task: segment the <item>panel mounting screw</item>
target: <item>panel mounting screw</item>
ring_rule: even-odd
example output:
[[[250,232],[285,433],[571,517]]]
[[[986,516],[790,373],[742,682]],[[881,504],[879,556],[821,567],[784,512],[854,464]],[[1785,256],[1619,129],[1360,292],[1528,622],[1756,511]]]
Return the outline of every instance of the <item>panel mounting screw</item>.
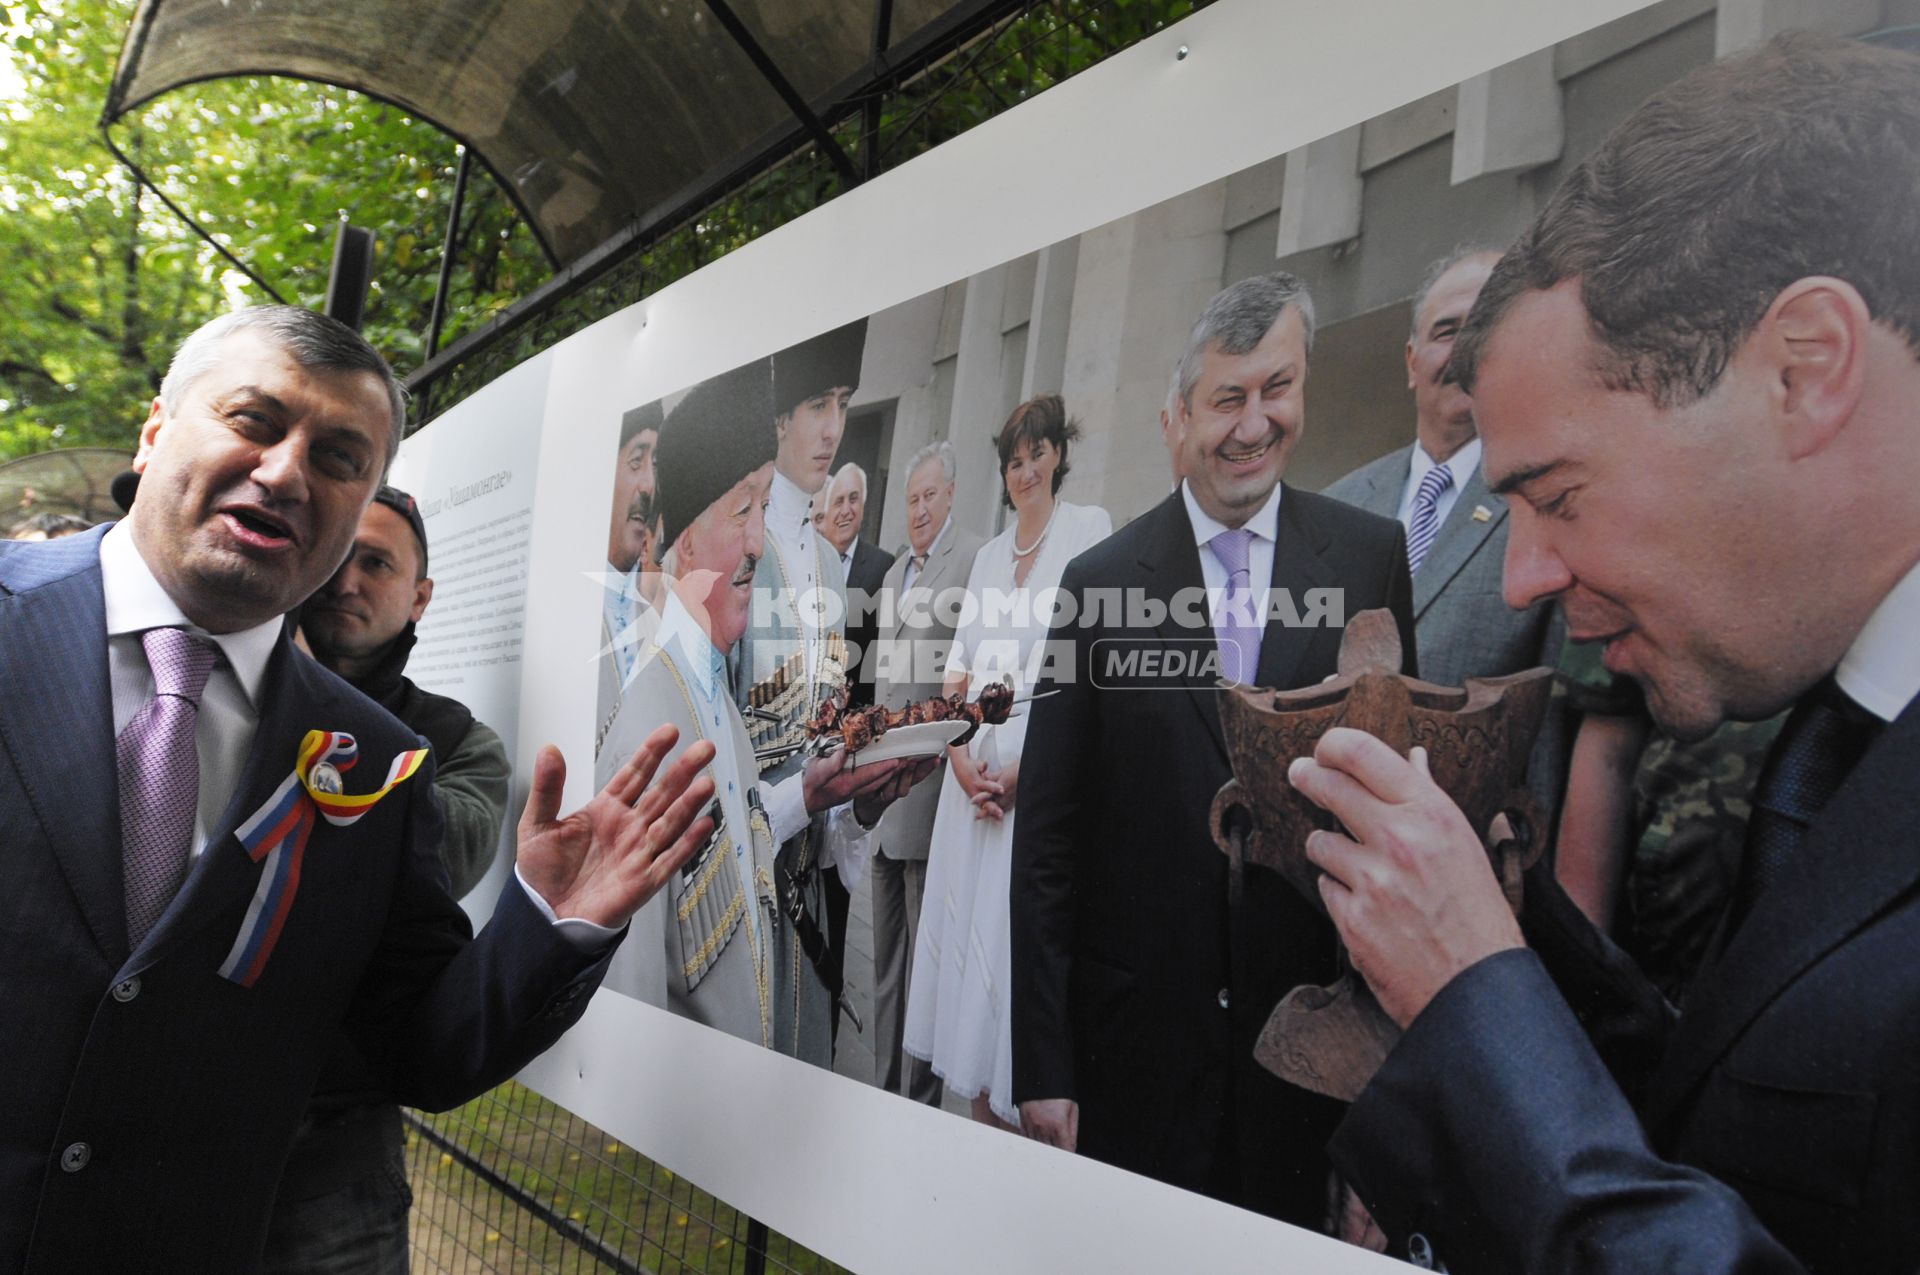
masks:
[[[1189,46],[1182,44],[1176,51],[1176,60],[1185,60],[1188,56],[1190,52]]]

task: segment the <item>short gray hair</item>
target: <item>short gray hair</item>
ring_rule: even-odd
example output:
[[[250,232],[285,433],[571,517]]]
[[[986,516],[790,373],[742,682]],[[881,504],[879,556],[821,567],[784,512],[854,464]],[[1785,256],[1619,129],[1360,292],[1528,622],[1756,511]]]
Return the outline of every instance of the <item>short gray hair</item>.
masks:
[[[1178,399],[1191,409],[1191,395],[1207,351],[1216,348],[1222,353],[1237,356],[1255,349],[1290,305],[1301,315],[1306,353],[1311,354],[1315,331],[1314,306],[1304,283],[1289,272],[1277,271],[1239,281],[1216,294],[1193,325],[1178,370]]]
[[[863,503],[868,495],[868,476],[864,468],[854,462],[848,461],[833,476],[827,485],[829,491],[844,477],[850,474],[857,483]]]
[[[189,387],[219,362],[219,345],[228,337],[244,331],[259,331],[308,371],[374,373],[386,391],[392,419],[385,460],[389,466],[397,453],[406,418],[406,392],[383,357],[357,331],[321,313],[295,306],[271,305],[238,310],[216,317],[195,330],[177,349],[161,385],[160,398],[169,415],[175,412]]]
[[[956,472],[956,457],[951,441],[941,440],[922,446],[909,460],[905,473],[908,478],[922,465],[930,460],[939,460],[944,483],[954,483]]]
[[[1410,339],[1418,339],[1420,332],[1420,315],[1429,295],[1440,279],[1460,264],[1474,257],[1485,255],[1497,258],[1502,254],[1502,249],[1480,244],[1464,244],[1456,247],[1449,253],[1431,263],[1426,270],[1413,296],[1410,317]]]

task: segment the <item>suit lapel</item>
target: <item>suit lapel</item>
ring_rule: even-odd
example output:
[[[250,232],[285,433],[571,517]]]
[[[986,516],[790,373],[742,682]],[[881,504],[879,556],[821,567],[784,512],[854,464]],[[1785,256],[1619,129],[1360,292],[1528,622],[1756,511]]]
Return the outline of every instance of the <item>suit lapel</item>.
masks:
[[[1911,782],[1920,757],[1920,709],[1911,703],[1868,752],[1807,834],[1786,874],[1762,895],[1717,962],[1706,969],[1692,990],[1648,1095],[1648,1126],[1656,1130],[1671,1119],[1707,1072],[1755,1018],[1797,977],[1856,932],[1920,879],[1920,858],[1912,850],[1920,840],[1920,793]]]
[[[1356,503],[1363,509],[1388,518],[1397,517],[1399,504],[1411,469],[1412,445],[1363,470],[1362,480],[1367,488]]]
[[[90,565],[0,601],[0,686],[35,689],[0,717],[0,735],[98,948],[115,967],[125,958],[127,946],[112,707],[101,578],[95,535]]]
[[[1477,465],[1475,471],[1457,498],[1413,581],[1415,619],[1419,620],[1437,597],[1508,516],[1505,502],[1492,497]],[[1474,509],[1486,507],[1492,516],[1484,520],[1474,520]]]
[[[1204,595],[1205,583],[1193,526],[1179,489],[1144,517],[1156,520],[1139,564],[1145,574],[1140,586],[1146,595],[1166,605],[1185,590],[1193,590]],[[1217,679],[1195,675],[1187,678],[1183,694],[1189,699],[1224,761],[1229,758],[1219,716]],[[1171,647],[1191,643],[1202,636],[1209,642],[1216,640],[1210,625],[1198,633],[1180,625],[1171,608],[1156,630]]]
[[[343,724],[326,716],[330,697],[321,678],[312,675],[283,632],[262,679],[259,702],[259,721],[243,774],[184,885],[136,954],[138,965],[150,964],[199,928],[211,922],[232,923],[257,885],[262,868],[249,858],[234,832],[238,826],[262,806],[294,768],[298,746],[309,729],[338,729]]]
[[[907,609],[904,599],[923,590],[937,590],[947,586],[949,573],[959,567],[971,567],[971,556],[961,563],[955,553],[955,546],[960,537],[958,527],[949,527],[946,535],[931,551],[927,562],[917,575],[910,589],[904,587],[906,566],[912,555],[911,545],[888,571],[889,579],[896,568],[900,572],[898,579],[903,582],[894,610],[893,622],[886,637],[890,639],[897,638],[903,626],[903,617]]]
[[[1296,610],[1301,605],[1304,590],[1334,585],[1336,577],[1322,556],[1329,543],[1327,534],[1290,489],[1281,498],[1270,588],[1291,590]],[[1274,619],[1265,626],[1255,682],[1261,687],[1288,688],[1305,652],[1320,630],[1304,626],[1291,626]]]

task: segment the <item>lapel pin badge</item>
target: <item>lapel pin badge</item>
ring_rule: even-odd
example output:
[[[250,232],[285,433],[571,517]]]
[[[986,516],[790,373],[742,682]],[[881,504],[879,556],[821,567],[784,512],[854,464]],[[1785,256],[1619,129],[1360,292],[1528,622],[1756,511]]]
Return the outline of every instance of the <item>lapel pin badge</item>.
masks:
[[[1472,519],[1477,522],[1485,522],[1490,521],[1493,515],[1491,510],[1484,505],[1476,505],[1472,512]]]

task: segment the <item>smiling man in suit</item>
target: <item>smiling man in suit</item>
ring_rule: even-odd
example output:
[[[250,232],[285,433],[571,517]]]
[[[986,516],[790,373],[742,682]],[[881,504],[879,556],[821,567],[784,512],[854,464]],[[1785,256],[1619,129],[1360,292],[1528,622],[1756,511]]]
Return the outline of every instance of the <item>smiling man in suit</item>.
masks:
[[[894,710],[941,693],[959,607],[935,604],[966,586],[981,538],[952,520],[956,460],[951,443],[944,440],[925,446],[908,461],[906,491],[909,550],[888,568],[880,590],[883,604],[874,663],[881,705]],[[871,859],[876,1085],[931,1105],[940,1104],[943,1086],[927,1061],[906,1055],[902,1047],[906,1007],[932,830],[942,781],[925,781],[888,810],[875,837]]]
[[[1025,1129],[1042,1140],[1306,1226],[1322,1224],[1329,1176],[1322,1144],[1338,1117],[1337,1105],[1281,1082],[1253,1062],[1253,1044],[1275,1004],[1295,985],[1334,978],[1336,951],[1331,925],[1275,874],[1256,869],[1235,883],[1207,828],[1211,801],[1231,773],[1218,711],[1219,679],[1283,689],[1313,684],[1334,673],[1346,616],[1375,607],[1393,611],[1411,672],[1415,643],[1404,536],[1398,523],[1280,483],[1287,457],[1301,435],[1314,310],[1300,280],[1281,272],[1237,282],[1212,299],[1190,333],[1172,418],[1182,484],[1172,496],[1069,564],[1060,587],[1079,601],[1076,617],[1057,622],[1053,638],[1072,665],[1032,707],[1018,802],[1011,897],[1014,1087]],[[1140,647],[1184,655],[1179,675],[1128,682],[1108,661]],[[1119,616],[1097,605],[1103,595],[1121,603]]]
[[[1488,249],[1466,248],[1433,264],[1414,300],[1412,328],[1405,349],[1406,369],[1416,408],[1414,442],[1351,473],[1327,488],[1324,494],[1399,521],[1407,529],[1417,637],[1423,680],[1454,687],[1473,677],[1496,677],[1558,662],[1565,624],[1553,599],[1544,598],[1517,612],[1502,597],[1501,572],[1507,538],[1507,510],[1486,488],[1472,402],[1453,373],[1450,353],[1458,332],[1500,254]],[[1536,743],[1528,775],[1540,815],[1550,825],[1567,754],[1563,715],[1556,704]]]
[[[477,942],[448,892],[438,849],[441,821],[418,736],[294,647],[282,618],[338,568],[397,444],[402,395],[380,356],[349,328],[309,312],[278,306],[223,315],[182,345],[140,435],[141,494],[129,519],[106,530],[46,545],[0,546],[0,828],[8,884],[0,900],[0,1018],[19,1025],[0,1063],[0,1269],[254,1269],[281,1166],[329,1041],[343,1028],[397,1100],[438,1109],[462,1101],[514,1073],[578,1017],[626,920],[705,836],[710,781],[692,779],[712,749],[698,744],[648,788],[672,732],[660,731],[587,807],[558,819],[565,764],[551,747],[538,757],[520,830],[517,873]],[[356,817],[316,817],[322,800],[378,794]]]
[[[884,577],[894,561],[894,555],[859,538],[865,515],[869,477],[860,465],[850,462],[841,466],[826,489],[824,518],[820,522],[821,534],[840,556],[846,583],[848,659],[855,661],[856,671],[850,684],[850,703],[858,705],[874,702],[873,671],[864,658],[877,632],[877,600]]]
[[[1912,706],[1920,686],[1920,276],[1911,247],[1920,229],[1920,58],[1848,42],[1800,35],[1698,70],[1646,102],[1573,172],[1489,279],[1453,356],[1475,400],[1490,484],[1512,507],[1505,590],[1516,605],[1558,596],[1574,639],[1603,642],[1606,667],[1640,682],[1655,720],[1682,739],[1794,706],[1760,775],[1732,912],[1677,1018],[1542,879],[1529,881],[1525,930],[1514,922],[1472,829],[1414,761],[1354,731],[1332,731],[1290,777],[1352,833],[1314,832],[1308,842],[1332,916],[1384,1008],[1408,1030],[1343,1123],[1333,1152],[1376,1217],[1410,1252],[1465,1270],[1866,1272],[1911,1268],[1920,1245],[1920,961],[1920,714]]]

